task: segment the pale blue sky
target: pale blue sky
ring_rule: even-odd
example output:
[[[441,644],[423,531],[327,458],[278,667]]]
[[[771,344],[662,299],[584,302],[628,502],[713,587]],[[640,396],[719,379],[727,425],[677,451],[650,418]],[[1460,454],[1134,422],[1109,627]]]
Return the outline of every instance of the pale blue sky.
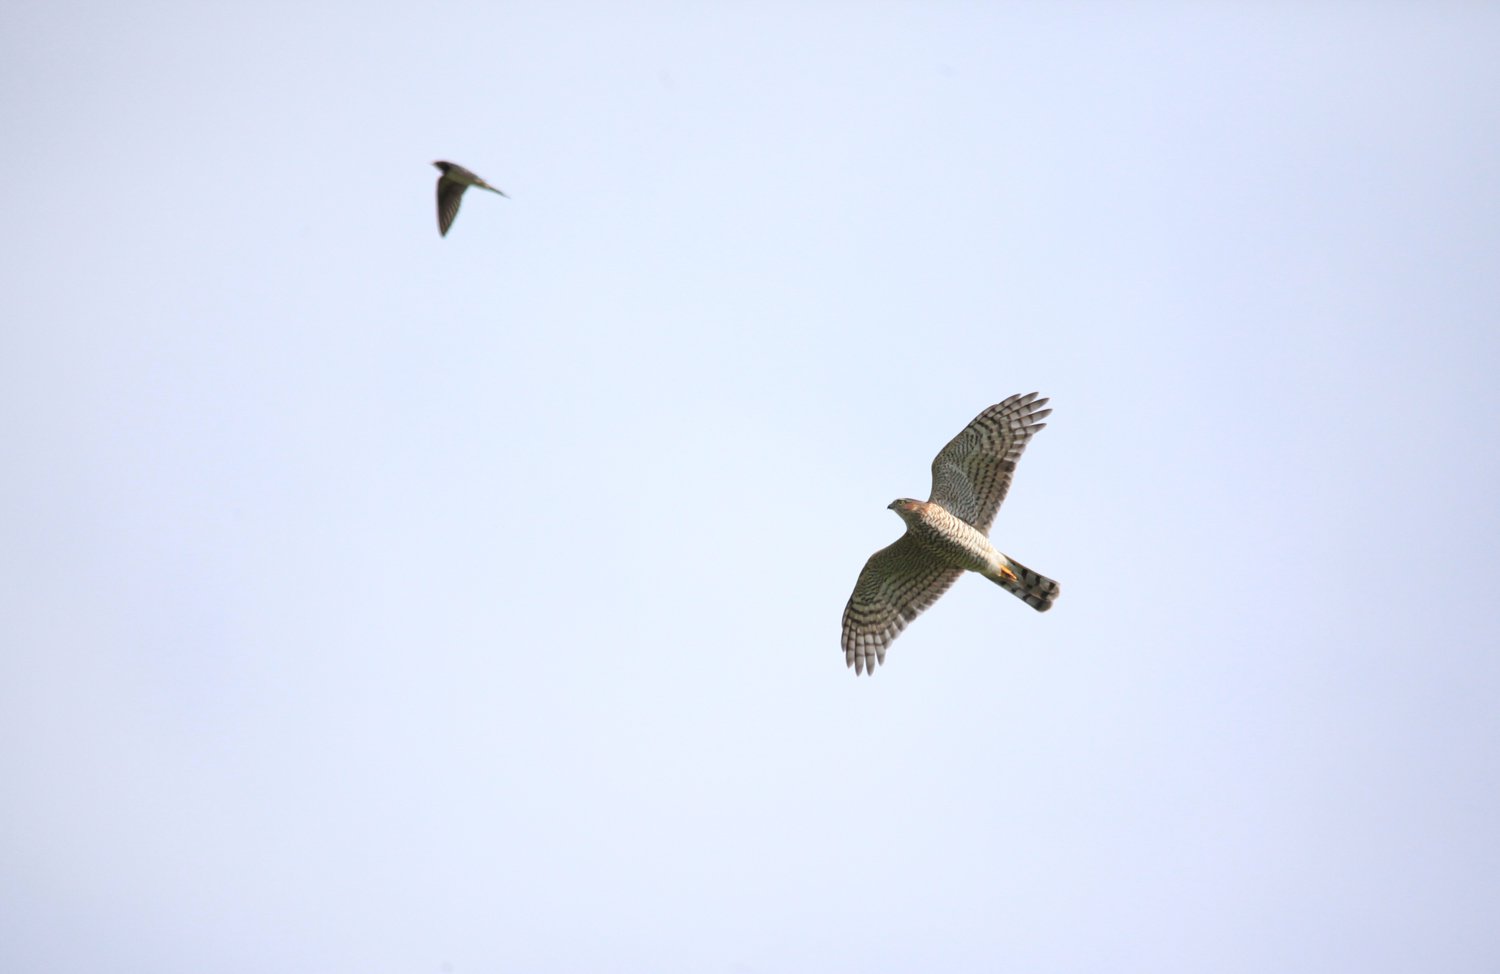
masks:
[[[0,35],[3,324],[0,341],[0,968],[17,971],[268,972],[1494,971],[1500,963],[1500,633],[1495,604],[1500,393],[1500,9],[1483,4],[1222,4],[250,5],[22,2],[8,7]],[[838,619],[864,558],[902,532],[888,501],[925,492],[931,455],[985,405],[1036,388],[1056,410],[1026,455],[992,536],[1000,548],[1063,584],[1055,611],[1040,616],[980,579],[965,579],[902,636],[873,680],[844,669]],[[432,159],[457,160],[512,195],[471,194],[447,240],[435,230]]]

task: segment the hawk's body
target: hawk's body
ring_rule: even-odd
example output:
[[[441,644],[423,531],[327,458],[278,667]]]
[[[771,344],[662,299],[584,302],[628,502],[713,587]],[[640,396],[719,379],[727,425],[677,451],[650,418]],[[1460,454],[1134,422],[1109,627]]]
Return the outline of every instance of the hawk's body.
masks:
[[[910,621],[938,599],[964,571],[975,571],[1013,593],[1039,611],[1048,609],[1060,590],[1056,582],[1026,568],[997,550],[985,536],[1008,490],[1017,459],[1051,410],[1041,408],[1047,401],[1034,394],[1013,396],[985,410],[943,449],[932,462],[933,488],[928,502],[901,498],[890,505],[907,525],[907,534],[869,558],[843,615],[843,643],[847,664],[860,673],[871,672],[883,659],[888,646]]]
[[[908,531],[917,548],[936,559],[962,570],[981,572],[998,572],[1003,564],[1003,558],[983,534],[939,505],[930,502],[900,501],[895,506],[896,513],[906,522]]]

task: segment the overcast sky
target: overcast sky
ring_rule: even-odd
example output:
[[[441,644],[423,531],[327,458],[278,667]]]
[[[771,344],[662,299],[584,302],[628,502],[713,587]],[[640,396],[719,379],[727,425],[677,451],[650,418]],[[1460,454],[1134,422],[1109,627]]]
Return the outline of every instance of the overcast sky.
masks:
[[[1490,972],[1500,967],[1500,640],[1495,583],[1500,532],[1500,8],[1480,3],[1238,4],[210,4],[12,2],[0,29],[0,302],[0,969],[32,972],[917,972]],[[980,578],[965,578],[902,635],[873,679],[844,669],[838,622],[862,563],[903,531],[888,502],[926,493],[933,454],[986,405],[1034,389],[1053,400],[992,532],[998,548],[1062,583],[1055,609],[1040,615]],[[512,196],[471,192],[446,240],[435,228],[435,159],[458,161]]]

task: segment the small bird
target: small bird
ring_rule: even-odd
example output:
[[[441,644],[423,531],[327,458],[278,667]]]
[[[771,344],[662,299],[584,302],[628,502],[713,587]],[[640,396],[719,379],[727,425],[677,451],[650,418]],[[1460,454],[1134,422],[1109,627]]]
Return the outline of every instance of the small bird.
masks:
[[[437,161],[432,164],[441,171],[437,184],[438,223],[441,235],[445,237],[459,210],[461,199],[469,186],[474,186],[494,192],[503,197],[509,198],[505,193],[489,185],[477,175],[462,167],[447,161]]]
[[[843,645],[847,665],[859,673],[871,672],[883,661],[888,647],[906,625],[938,599],[965,570],[977,573],[1017,596],[1037,611],[1046,611],[1059,594],[1059,583],[1030,569],[997,550],[986,537],[999,507],[1007,493],[1018,458],[1052,410],[1043,408],[1048,400],[1034,393],[1013,396],[985,410],[943,448],[932,463],[932,490],[927,502],[902,497],[888,505],[908,525],[905,535],[870,557],[861,573],[843,616]]]

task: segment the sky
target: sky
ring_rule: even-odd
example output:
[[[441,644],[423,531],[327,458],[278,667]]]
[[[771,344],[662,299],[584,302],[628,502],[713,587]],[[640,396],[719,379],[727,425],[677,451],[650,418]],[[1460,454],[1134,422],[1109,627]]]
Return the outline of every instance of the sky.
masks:
[[[1500,8],[1478,3],[209,4],[13,2],[0,17],[0,212],[0,781],[0,969],[57,972],[427,972],[1494,971],[1500,963],[1500,624],[1496,610],[1500,412]],[[932,455],[988,404],[1037,389],[1052,403],[991,532],[997,547],[1062,584],[1054,610],[1040,615],[980,578],[965,578],[902,634],[873,678],[844,668],[839,619],[864,559],[902,533],[888,502],[926,494]],[[436,233],[434,159],[468,166],[511,198],[471,191],[448,237]]]

